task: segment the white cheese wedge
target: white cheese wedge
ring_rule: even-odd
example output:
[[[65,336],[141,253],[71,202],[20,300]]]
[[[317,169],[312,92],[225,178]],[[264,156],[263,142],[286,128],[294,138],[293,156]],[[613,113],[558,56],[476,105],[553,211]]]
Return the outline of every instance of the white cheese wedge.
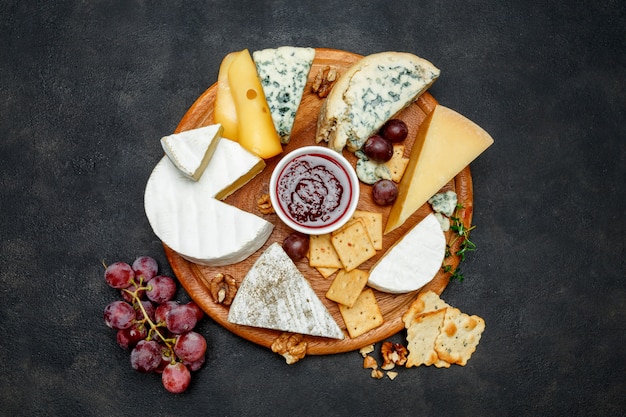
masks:
[[[431,213],[415,226],[393,246],[388,251],[371,269],[368,282],[369,286],[383,292],[394,293],[404,293],[413,291],[422,287],[432,280],[441,267],[445,254],[446,245],[445,236],[436,217]]]
[[[214,153],[218,142],[221,138],[223,127],[219,124],[215,124],[174,134],[161,138],[161,144],[163,149],[174,165],[180,170],[182,174],[191,179],[197,181],[204,171]]]
[[[318,117],[316,137],[316,142],[327,141],[332,149],[341,152],[345,146],[353,152],[361,148],[365,141],[381,127],[387,120],[412,103],[438,78],[440,71],[427,60],[408,53],[394,52],[382,52],[364,57],[353,65],[342,74],[333,87],[323,104]]]
[[[237,324],[283,331],[339,339],[344,339],[344,334],[314,291],[309,283],[278,243],[272,243],[250,269],[243,280],[229,309],[228,321]]]
[[[244,149],[237,143],[227,139],[219,140],[214,153],[203,175],[196,181],[189,179],[178,170],[168,157],[164,156],[154,169],[147,183],[144,198],[145,211],[155,234],[168,246],[187,260],[204,265],[221,266],[240,262],[259,249],[269,237],[273,229],[273,224],[257,216],[220,201],[244,185],[265,167],[264,161]]]
[[[283,144],[288,144],[291,132],[315,54],[315,49],[298,47],[283,46],[278,48],[255,51],[253,57],[266,99],[270,109],[275,128]]]

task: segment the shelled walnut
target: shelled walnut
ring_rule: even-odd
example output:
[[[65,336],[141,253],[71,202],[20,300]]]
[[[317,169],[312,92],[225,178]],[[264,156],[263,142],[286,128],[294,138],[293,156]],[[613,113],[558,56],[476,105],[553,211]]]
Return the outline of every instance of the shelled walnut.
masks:
[[[292,365],[306,356],[307,343],[303,339],[303,335],[293,333],[283,332],[279,337],[274,340],[271,346],[272,351],[279,354],[285,358],[287,364]]]
[[[258,199],[257,204],[259,211],[263,214],[271,214],[275,212],[274,208],[273,208],[269,194],[264,194]]]
[[[214,302],[228,306],[232,303],[237,291],[237,284],[235,280],[231,275],[227,274],[217,273],[210,282],[209,289]]]
[[[383,363],[380,369],[387,370],[393,369],[397,365],[403,366],[407,361],[407,356],[408,352],[405,346],[399,343],[395,343],[388,341],[382,344],[381,349],[381,354],[383,359]]]
[[[324,67],[319,69],[312,84],[311,88],[313,92],[317,94],[320,98],[324,98],[328,95],[331,90],[334,83],[338,78],[338,74],[336,69],[329,66]]]

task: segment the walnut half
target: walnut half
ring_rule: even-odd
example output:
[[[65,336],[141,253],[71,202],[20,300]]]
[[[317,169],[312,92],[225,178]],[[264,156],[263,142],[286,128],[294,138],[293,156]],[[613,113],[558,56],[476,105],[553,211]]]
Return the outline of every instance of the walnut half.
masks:
[[[275,353],[277,353],[284,357],[288,365],[293,364],[306,356],[307,343],[303,340],[303,336],[300,334],[284,332],[274,340],[271,346],[271,350]]]
[[[209,289],[214,302],[228,306],[232,303],[237,291],[237,284],[235,280],[231,275],[227,274],[217,273],[210,282]]]
[[[321,98],[327,97],[331,90],[334,83],[338,78],[338,74],[336,69],[329,66],[324,67],[319,69],[312,84],[311,90],[315,93]]]
[[[258,199],[257,204],[259,211],[263,214],[271,214],[275,212],[274,208],[273,208],[269,194],[264,194]]]
[[[388,341],[382,344],[381,349],[381,354],[383,359],[383,363],[380,369],[387,370],[393,369],[397,365],[403,366],[407,361],[407,356],[408,352],[405,346],[399,343],[395,343]]]

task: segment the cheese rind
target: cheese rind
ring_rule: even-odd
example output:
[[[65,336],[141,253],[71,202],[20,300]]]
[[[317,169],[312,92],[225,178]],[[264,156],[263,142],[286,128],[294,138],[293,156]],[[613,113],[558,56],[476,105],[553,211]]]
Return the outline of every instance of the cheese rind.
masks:
[[[224,139],[219,141],[215,152],[204,173],[198,181],[193,181],[183,175],[172,163],[168,157],[164,156],[154,169],[147,182],[144,198],[145,212],[155,234],[169,247],[191,262],[205,265],[218,266],[227,265],[239,262],[258,250],[268,239],[273,229],[273,224],[259,217],[217,200],[224,198],[246,183],[262,170],[265,165],[263,160],[242,148],[238,143]]]
[[[421,126],[411,151],[409,164],[398,186],[398,196],[391,209],[384,232],[388,233],[400,226],[438,191],[476,158],[493,143],[493,138],[482,128],[464,116],[444,106],[437,105]]]
[[[285,46],[277,48],[256,51],[252,54],[266,99],[270,109],[275,128],[283,144],[289,143],[291,132],[315,54],[315,48],[307,48]]]
[[[446,243],[444,234],[437,220],[433,214],[429,214],[406,234],[393,246],[387,252],[371,269],[368,281],[369,286],[383,292],[394,293],[404,293],[416,290],[422,287],[432,280],[441,267],[445,254]]]
[[[228,53],[221,62],[218,74],[216,94],[213,114],[215,123],[220,123],[224,129],[223,136],[234,141],[238,141],[237,113],[229,82],[229,73],[230,65],[241,51]]]
[[[277,155],[282,152],[282,146],[274,125],[267,101],[257,73],[256,67],[248,50],[247,49],[240,52],[231,63],[228,72],[229,84],[235,104],[237,115],[237,126],[239,142],[243,147],[262,158],[267,159]]]
[[[191,179],[197,181],[203,173],[217,146],[218,141],[220,140],[223,129],[220,124],[216,124],[186,131],[162,137],[160,141],[164,151],[174,165],[180,170],[182,174]]]
[[[238,290],[229,310],[228,321],[237,324],[337,339],[344,339],[344,334],[321,301],[315,293],[310,284],[278,243],[273,243],[261,255],[247,273]]]
[[[373,134],[389,119],[417,99],[438,78],[440,71],[430,62],[413,54],[397,52],[382,52],[364,57],[353,65],[341,75],[323,104],[318,117],[316,137],[317,142],[325,141],[329,142],[329,147],[340,153],[347,144],[348,150],[353,152],[360,149],[369,136]]]

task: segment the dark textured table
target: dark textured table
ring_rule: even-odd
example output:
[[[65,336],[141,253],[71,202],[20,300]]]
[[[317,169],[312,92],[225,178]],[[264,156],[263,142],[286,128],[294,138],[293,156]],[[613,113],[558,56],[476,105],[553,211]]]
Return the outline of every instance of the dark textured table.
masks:
[[[624,188],[626,177],[626,9],[622,1],[530,1],[332,2],[325,0],[300,4],[287,1],[144,2],[140,1],[4,1],[0,7],[0,211],[0,275],[2,334],[0,345],[0,414],[8,416],[179,416],[315,415],[334,416],[471,416],[626,415],[626,316]],[[446,301],[469,313],[482,316],[488,325],[478,348],[466,367],[401,369],[396,380],[370,378],[357,352],[309,358],[289,367],[280,356],[227,332],[207,318],[198,327],[209,340],[207,362],[184,395],[168,395],[157,376],[131,370],[127,353],[115,344],[114,333],[103,325],[102,309],[117,296],[102,280],[102,262],[127,261],[145,253],[156,257],[165,273],[173,273],[143,213],[143,190],[151,170],[162,155],[159,138],[172,132],[192,102],[216,80],[219,64],[226,52],[247,48],[254,50],[283,45],[327,47],[367,54],[387,50],[408,51],[427,58],[441,68],[441,76],[430,92],[442,103],[470,117],[492,134],[496,143],[473,164],[475,204],[473,239],[478,248],[463,265],[465,281],[452,283],[443,294]],[[190,298],[181,289],[179,300]]]

